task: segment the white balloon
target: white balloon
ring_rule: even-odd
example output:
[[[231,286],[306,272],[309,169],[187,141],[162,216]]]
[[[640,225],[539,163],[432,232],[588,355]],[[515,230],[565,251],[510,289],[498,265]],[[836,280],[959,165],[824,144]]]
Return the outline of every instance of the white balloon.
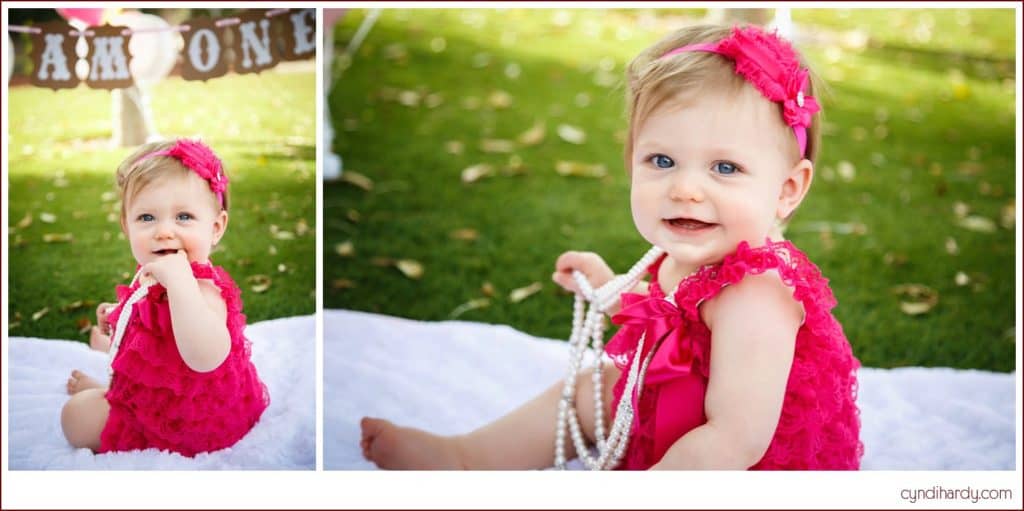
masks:
[[[13,71],[14,65],[15,54],[14,49],[14,44],[8,32],[7,36],[8,60],[8,65],[6,71],[5,81],[9,81]]]
[[[162,18],[155,15],[136,12],[125,12],[115,15],[110,21],[111,25],[128,27],[132,29],[143,29],[148,31],[137,33],[133,33],[129,42],[129,50],[132,55],[129,69],[137,85],[144,87],[153,85],[167,76],[174,67],[179,53],[179,49],[183,43],[179,33],[170,29],[170,25]],[[168,29],[150,32],[149,29]]]

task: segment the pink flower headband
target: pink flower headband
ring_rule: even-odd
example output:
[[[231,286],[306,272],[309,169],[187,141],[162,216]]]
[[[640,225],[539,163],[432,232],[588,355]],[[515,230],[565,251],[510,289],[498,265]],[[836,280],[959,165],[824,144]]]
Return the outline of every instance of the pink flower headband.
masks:
[[[221,162],[209,147],[198,140],[178,139],[173,146],[167,149],[149,153],[136,160],[136,164],[155,156],[169,156],[177,159],[186,167],[193,171],[209,183],[210,188],[216,195],[222,207],[226,207],[224,196],[229,181],[227,176],[223,171]]]
[[[809,79],[808,70],[800,67],[798,56],[790,44],[774,33],[767,33],[754,26],[742,28],[736,26],[730,36],[715,43],[701,43],[688,45],[671,50],[659,58],[663,58],[691,51],[704,51],[720,54],[734,61],[736,73],[743,76],[769,100],[782,103],[784,121],[792,127],[798,143],[801,156],[806,156],[806,128],[810,126],[813,115],[821,109],[814,97],[805,94]]]

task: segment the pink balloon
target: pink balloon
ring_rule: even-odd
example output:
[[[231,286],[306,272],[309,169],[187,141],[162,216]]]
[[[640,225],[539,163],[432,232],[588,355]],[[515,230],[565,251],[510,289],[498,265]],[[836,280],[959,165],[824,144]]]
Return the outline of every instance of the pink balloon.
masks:
[[[102,24],[106,8],[58,8],[57,11],[60,15],[69,21],[73,19],[81,21],[91,26],[98,26]]]
[[[347,9],[323,8],[324,24],[325,27],[330,27],[339,19],[346,13]]]

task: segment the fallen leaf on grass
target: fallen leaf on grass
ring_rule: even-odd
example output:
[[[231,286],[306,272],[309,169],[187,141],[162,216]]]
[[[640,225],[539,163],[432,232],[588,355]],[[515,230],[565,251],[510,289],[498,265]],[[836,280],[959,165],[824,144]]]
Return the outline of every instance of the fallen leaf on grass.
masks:
[[[505,139],[483,139],[480,143],[480,150],[486,153],[512,153],[515,149],[515,144],[513,141]]]
[[[479,233],[475,229],[467,228],[462,228],[451,231],[450,236],[452,239],[464,241],[474,241],[478,239]]]
[[[421,278],[424,272],[422,264],[417,261],[409,259],[404,259],[396,261],[395,265],[404,275],[412,279],[417,279]]]
[[[391,266],[395,264],[395,260],[391,258],[387,257],[374,257],[369,261],[372,265],[380,267],[387,267]]]
[[[455,308],[449,315],[449,319],[454,319],[471,310],[487,307],[490,305],[490,300],[486,298],[477,298],[462,304]]]
[[[39,218],[43,223],[47,223],[52,224],[56,222],[58,218],[54,214],[47,212],[43,212],[39,214]]]
[[[855,177],[856,173],[856,169],[854,165],[850,162],[844,160],[839,162],[837,166],[837,173],[842,180],[847,182],[851,182]]]
[[[496,291],[492,283],[485,281],[481,287],[481,292],[485,295],[489,297],[493,297],[496,295]]]
[[[78,329],[79,334],[84,334],[88,332],[91,328],[93,326],[90,320],[86,317],[82,317],[77,320],[76,325],[78,326],[79,330]]]
[[[335,245],[335,250],[336,254],[342,257],[351,257],[354,253],[354,246],[352,241],[345,241]]]
[[[371,191],[375,185],[372,180],[364,175],[346,169],[341,176],[341,182],[344,182],[353,185],[366,191]]]
[[[494,172],[494,168],[488,164],[476,164],[463,170],[461,174],[461,180],[465,183],[472,183],[482,178],[491,176]]]
[[[256,293],[262,293],[268,290],[271,285],[272,281],[269,276],[260,274],[248,276],[246,280],[251,286],[251,290]]]
[[[966,216],[958,221],[957,225],[966,229],[976,232],[988,233],[995,232],[996,228],[995,222],[990,219],[984,217],[973,215],[975,216]]]
[[[289,231],[285,231],[281,230],[273,233],[273,238],[281,240],[290,240],[295,239],[295,235]]]
[[[487,100],[489,105],[496,109],[501,109],[508,108],[511,104],[512,100],[512,96],[508,93],[502,90],[496,90],[490,94]]]
[[[561,160],[556,162],[556,172],[563,176],[571,176],[582,177],[599,178],[604,177],[607,173],[606,167],[602,164],[590,164],[574,161],[565,161]]]
[[[351,289],[356,287],[356,284],[352,281],[348,279],[336,279],[332,281],[332,289]]]
[[[306,223],[305,219],[300,219],[297,223],[295,228],[297,235],[302,236],[309,232],[309,228],[307,223]]]
[[[33,217],[30,212],[25,214],[25,216],[17,223],[17,227],[23,229],[29,227],[33,221]]]
[[[565,141],[574,144],[583,144],[586,139],[586,133],[580,128],[566,124],[560,124],[557,128],[558,137]]]
[[[908,315],[920,315],[929,312],[939,302],[939,294],[934,290],[921,284],[902,284],[892,288],[892,293],[908,298],[908,300],[899,302],[901,311]]]
[[[971,208],[965,203],[958,201],[953,204],[954,215],[959,218],[963,218],[967,216]]]
[[[1004,205],[1001,211],[1001,218],[1000,223],[1004,228],[1012,230],[1015,226],[1015,201],[1012,201],[1005,205]]]
[[[37,321],[42,317],[46,315],[49,311],[49,307],[44,307],[44,308],[37,311],[33,313],[31,317],[33,321]]]
[[[73,235],[70,233],[48,233],[43,235],[42,239],[44,243],[70,242],[73,241]]]
[[[953,255],[958,255],[959,251],[958,245],[955,239],[951,237],[948,237],[945,242],[945,249],[948,254]]]
[[[961,271],[958,271],[955,276],[954,280],[957,286],[964,286],[970,283],[970,279],[968,275]]]
[[[522,301],[541,290],[543,286],[540,282],[535,282],[527,286],[512,290],[509,295],[509,300],[513,303],[517,303]]]
[[[445,143],[445,151],[450,154],[457,155],[464,153],[464,146],[462,142],[457,140],[452,140]]]
[[[398,95],[398,102],[403,105],[409,107],[417,107],[419,104],[421,96],[418,92],[409,90],[403,90]]]
[[[65,305],[60,308],[60,312],[69,312],[83,308],[88,307],[96,306],[96,302],[92,300],[76,300]]]
[[[524,146],[531,146],[539,144],[544,140],[546,133],[546,125],[543,121],[538,121],[530,128],[517,137],[517,141]]]
[[[282,263],[278,264],[277,269],[279,273],[284,273],[288,271],[287,265],[286,265]]]

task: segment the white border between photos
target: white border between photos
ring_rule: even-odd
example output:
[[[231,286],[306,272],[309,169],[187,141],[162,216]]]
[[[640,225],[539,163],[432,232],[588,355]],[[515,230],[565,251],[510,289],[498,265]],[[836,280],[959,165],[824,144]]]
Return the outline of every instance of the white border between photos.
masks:
[[[995,472],[883,471],[809,473],[805,472],[748,473],[744,472],[589,473],[577,472],[426,472],[322,471],[323,435],[323,318],[316,314],[317,471],[195,471],[191,472],[143,471],[8,471],[8,400],[3,395],[0,496],[1,508],[282,508],[533,508],[757,508],[780,509],[834,508],[888,509],[893,508],[1021,508],[1022,427],[1021,405],[1022,385],[1020,365],[1015,375],[1016,397],[1016,470]],[[295,2],[288,7],[318,7],[318,38],[322,36],[322,8],[365,8],[369,7],[538,8],[625,7],[621,2],[574,3],[458,2],[439,4],[408,2]],[[1013,499],[1008,501],[928,500],[908,501],[902,491],[937,489],[1013,489]],[[1016,222],[1015,356],[1021,361],[1022,285],[1022,214],[1018,206]],[[316,225],[317,311],[323,308],[323,183],[316,179]],[[1016,198],[1022,197],[1021,53],[1016,54]],[[8,162],[3,158],[3,305],[8,304]],[[950,3],[877,2],[844,4],[843,8],[950,8]],[[324,150],[321,143],[323,96],[323,76],[317,81],[317,176],[321,175]],[[979,2],[967,8],[992,7],[1016,9],[1016,41],[1021,43],[1021,6],[1014,2]],[[6,309],[1,323],[3,389],[8,388]],[[628,7],[706,7],[708,3],[686,4],[638,2]],[[40,3],[4,2],[2,20],[6,29],[9,8],[40,8]],[[159,8],[198,7],[194,2],[154,2],[145,6]],[[787,3],[732,2],[732,7],[778,7]],[[202,7],[250,7],[244,2],[203,2]],[[832,2],[799,3],[800,8],[835,8]],[[8,118],[3,116],[3,151],[7,153]],[[8,85],[2,84],[4,112],[8,112]],[[316,58],[318,74],[324,72],[319,44]],[[74,6],[99,7],[105,2],[83,2]]]

